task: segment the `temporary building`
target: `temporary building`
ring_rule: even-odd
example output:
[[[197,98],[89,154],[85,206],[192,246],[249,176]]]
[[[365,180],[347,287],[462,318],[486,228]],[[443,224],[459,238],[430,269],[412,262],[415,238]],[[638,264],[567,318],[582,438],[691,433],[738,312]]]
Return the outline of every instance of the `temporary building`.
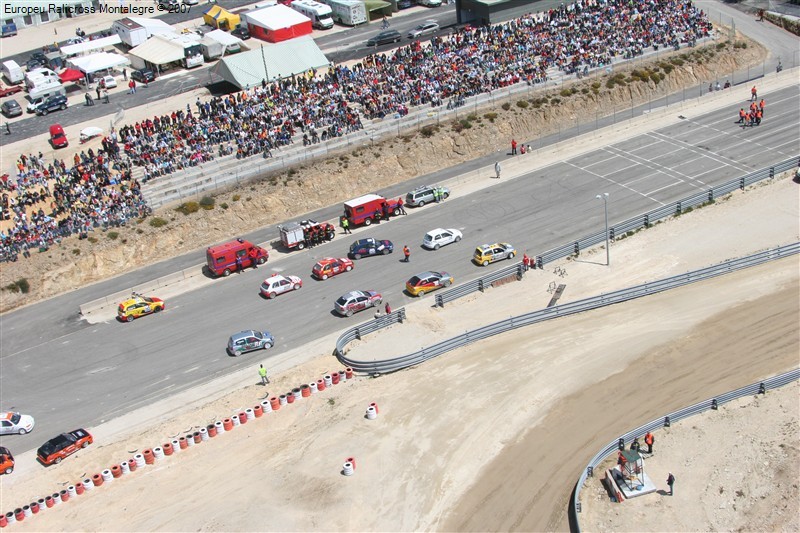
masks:
[[[222,78],[242,89],[256,86],[261,84],[263,80],[268,82],[301,74],[309,70],[329,66],[330,62],[309,35],[284,42],[271,45],[262,44],[260,48],[223,58],[213,67],[213,71]]]
[[[85,78],[85,74],[81,70],[68,68],[57,75],[62,83],[67,83],[76,81],[81,80]]]
[[[153,18],[128,17],[113,22],[110,30],[119,36],[122,42],[131,47],[139,46],[152,36],[154,35],[174,33],[174,29],[168,24],[160,20]]]
[[[100,52],[90,55],[71,58],[68,62],[78,69],[87,74],[112,69],[117,67],[129,65],[131,61],[120,54],[104,52]]]
[[[228,31],[240,24],[240,16],[232,13],[217,5],[213,5],[203,13],[203,19],[205,24],[226,31]]]
[[[242,14],[242,20],[246,23],[251,36],[273,43],[283,41],[312,33],[312,23],[309,18],[286,6],[280,4],[250,11]]]
[[[200,54],[199,42],[201,37],[195,34],[173,34],[155,35],[144,43],[130,50],[134,66],[138,68],[149,66],[157,67],[173,63],[180,63],[187,67],[196,66],[194,62],[189,66],[186,61],[193,58]],[[202,54],[198,60],[202,65]]]
[[[107,47],[111,47],[122,42],[120,35],[113,35],[111,36],[86,41],[72,45],[67,45],[60,48],[61,52],[65,55],[73,55],[84,54],[89,52],[93,52],[97,50],[101,50]]]

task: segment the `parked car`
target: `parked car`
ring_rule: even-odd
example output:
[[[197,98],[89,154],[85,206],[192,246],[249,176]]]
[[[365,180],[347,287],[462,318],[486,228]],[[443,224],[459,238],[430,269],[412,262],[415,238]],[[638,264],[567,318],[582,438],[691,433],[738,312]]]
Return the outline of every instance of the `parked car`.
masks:
[[[165,303],[162,299],[154,297],[146,297],[133,292],[131,298],[119,304],[118,309],[118,317],[120,321],[130,322],[137,318],[153,313],[157,313],[165,309]]]
[[[67,147],[69,143],[62,126],[59,124],[54,124],[49,127],[50,139],[50,143],[54,148],[58,148]]]
[[[274,337],[267,331],[246,330],[231,335],[228,342],[227,350],[230,355],[237,356],[247,352],[262,349],[270,349],[274,344]]]
[[[139,69],[131,72],[130,77],[134,80],[141,83],[148,83],[153,81],[156,79],[155,75],[153,71],[149,69]]]
[[[401,42],[402,36],[398,31],[394,30],[387,30],[381,32],[367,40],[366,43],[367,46],[376,46],[391,43]]]
[[[334,302],[334,309],[339,315],[350,317],[355,313],[371,307],[375,307],[380,305],[382,301],[382,295],[375,291],[362,291],[359,290],[346,293]]]
[[[413,4],[411,0],[398,0],[397,2],[397,6],[398,10],[407,9],[407,8],[411,8]]]
[[[429,249],[437,250],[442,246],[455,242],[459,242],[463,237],[462,233],[456,229],[449,229],[437,228],[426,233],[423,239],[422,246]]]
[[[117,87],[117,82],[114,77],[110,75],[106,75],[101,78],[99,82],[101,88],[106,88],[108,89]]]
[[[10,85],[8,86],[0,86],[0,97],[3,97],[15,94],[24,90],[22,85]]]
[[[302,286],[302,281],[300,277],[294,276],[286,276],[275,274],[272,276],[265,279],[261,286],[260,291],[263,296],[269,299],[275,298],[277,295],[294,290],[299,290]]]
[[[24,415],[17,412],[4,412],[0,414],[0,434],[14,434],[25,435],[33,430],[35,423],[34,418],[29,415]]]
[[[393,252],[393,243],[388,240],[380,240],[372,238],[366,238],[355,241],[350,247],[348,257],[357,260],[367,256],[376,255],[387,255]]]
[[[342,273],[351,271],[353,268],[353,263],[350,259],[344,258],[323,258],[315,264],[312,270],[312,276],[321,280],[327,280],[328,278]]]
[[[0,474],[10,474],[13,472],[15,463],[13,456],[7,448],[0,446]]]
[[[30,58],[26,63],[26,68],[28,72],[31,72],[46,65],[46,61],[38,58]]]
[[[425,21],[417,26],[411,30],[407,34],[410,39],[414,39],[437,32],[440,28],[439,24],[434,21]]]
[[[505,259],[512,259],[517,254],[515,249],[510,243],[496,243],[491,245],[485,244],[477,247],[474,253],[473,260],[479,265],[486,266],[491,263]]]
[[[410,192],[406,196],[405,204],[412,207],[421,207],[428,203],[435,202],[435,197],[434,190],[438,189],[442,199],[446,199],[449,197],[450,189],[436,185],[427,185],[425,186],[421,186]]]
[[[439,272],[435,271],[426,271],[410,278],[406,284],[406,289],[409,294],[413,296],[422,296],[427,293],[442,287],[447,287],[454,282],[454,278],[448,273],[443,271]]]
[[[67,108],[68,104],[67,98],[64,96],[59,94],[47,98],[41,105],[36,108],[36,114],[42,116],[47,114],[52,111],[63,110]]]
[[[45,442],[37,451],[37,457],[44,465],[59,464],[64,458],[93,443],[93,437],[84,429],[77,429],[68,433],[64,433]]]
[[[17,101],[12,99],[4,101],[0,106],[0,108],[5,116],[10,118],[22,115],[23,112],[21,107]]]
[[[231,35],[235,36],[241,40],[247,40],[251,38],[251,36],[248,29],[244,26],[239,25],[231,31]]]

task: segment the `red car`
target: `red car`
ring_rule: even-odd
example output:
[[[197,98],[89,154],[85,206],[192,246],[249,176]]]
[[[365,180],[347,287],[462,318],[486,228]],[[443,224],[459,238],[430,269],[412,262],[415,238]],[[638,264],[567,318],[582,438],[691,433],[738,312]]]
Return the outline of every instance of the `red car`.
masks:
[[[55,148],[67,147],[69,143],[64,131],[60,124],[54,124],[49,127],[50,139],[51,145]]]
[[[62,434],[49,440],[40,447],[37,452],[37,457],[44,465],[59,464],[64,458],[93,443],[93,437],[84,429],[77,429],[71,432]]]
[[[3,97],[17,93],[22,91],[23,87],[20,85],[11,85],[7,86],[0,86],[0,97]]]
[[[321,280],[325,280],[331,277],[339,274],[343,272],[350,272],[353,268],[353,261],[346,258],[324,258],[317,262],[312,269],[312,276]]]
[[[10,474],[13,472],[15,463],[13,456],[7,448],[0,446],[0,474]]]

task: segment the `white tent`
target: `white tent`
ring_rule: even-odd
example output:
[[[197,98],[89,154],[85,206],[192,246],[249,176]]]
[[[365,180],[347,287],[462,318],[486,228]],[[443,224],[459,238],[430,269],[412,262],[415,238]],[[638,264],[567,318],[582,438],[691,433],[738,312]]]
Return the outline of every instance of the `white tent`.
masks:
[[[130,64],[130,60],[119,54],[113,53],[101,52],[85,56],[72,58],[67,61],[78,69],[88,74],[114,68],[121,66]]]
[[[196,34],[190,34],[180,35],[173,32],[172,34],[155,35],[142,44],[130,50],[129,54],[137,57],[153,65],[162,65],[183,60],[186,56],[185,51],[186,47],[199,43],[201,37]]]
[[[174,33],[174,28],[168,24],[156,18],[132,17],[127,18],[145,29],[146,29],[149,35],[167,34]]]
[[[213,69],[215,73],[227,81],[241,88],[253,87],[261,84],[262,80],[270,81],[302,73],[314,68],[326,67],[331,63],[325,56],[310,36],[305,36],[276,44],[262,45],[261,48],[223,58]]]
[[[232,35],[224,31],[217,29],[209,32],[204,35],[204,36],[212,39],[224,45],[229,45],[233,44],[246,45],[244,42]]]
[[[122,42],[119,35],[113,35],[111,36],[82,42],[77,44],[64,46],[60,48],[61,52],[65,55],[74,55],[81,54],[108,47],[113,46]]]

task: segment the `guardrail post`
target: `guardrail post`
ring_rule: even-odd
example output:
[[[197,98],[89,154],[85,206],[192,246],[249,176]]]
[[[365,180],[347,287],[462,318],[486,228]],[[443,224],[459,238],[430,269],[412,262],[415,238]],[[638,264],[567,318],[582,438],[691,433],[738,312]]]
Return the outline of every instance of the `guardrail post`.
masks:
[[[588,466],[587,469],[587,476],[589,477],[593,477],[593,468],[592,466]]]
[[[615,236],[615,230],[612,226],[609,230],[609,238],[610,240],[614,240]]]
[[[718,403],[716,399],[712,399],[711,404],[711,409],[714,410],[718,410]]]
[[[525,270],[523,265],[520,263],[517,267],[517,279],[521,281],[523,279]]]
[[[479,279],[478,282],[478,288],[480,292],[484,292],[484,284],[483,279]]]
[[[670,421],[669,416],[666,416],[664,420],[664,427],[670,427]]]
[[[714,192],[713,188],[708,191],[708,202],[713,202],[714,198]]]
[[[766,392],[766,388],[764,383],[762,381],[759,386],[759,394],[765,394]]]
[[[439,294],[438,296],[437,294],[435,298],[436,302],[436,306],[439,307],[443,307],[444,305],[443,299],[441,295]]]
[[[541,256],[537,256],[536,259],[536,267],[539,269],[543,269],[543,260]]]
[[[358,328],[357,327],[355,331],[356,339],[361,340],[361,338],[360,329]]]
[[[401,324],[406,317],[405,309],[403,308],[402,307],[399,311],[399,321]]]
[[[649,214],[645,214],[643,219],[643,223],[645,228],[649,228],[650,226],[649,218]]]
[[[745,178],[743,177],[738,181],[740,182],[739,185],[740,189],[743,190],[745,189]]]
[[[623,451],[625,447],[624,439],[623,438],[619,438],[618,441],[618,449],[621,451]]]
[[[682,206],[680,201],[679,201],[677,202],[676,203],[676,215],[680,215],[682,212]]]
[[[574,244],[574,253],[575,255],[579,255],[580,249],[579,242],[576,241]]]
[[[774,167],[770,167],[769,170],[769,177],[772,178],[774,177],[775,170]]]

